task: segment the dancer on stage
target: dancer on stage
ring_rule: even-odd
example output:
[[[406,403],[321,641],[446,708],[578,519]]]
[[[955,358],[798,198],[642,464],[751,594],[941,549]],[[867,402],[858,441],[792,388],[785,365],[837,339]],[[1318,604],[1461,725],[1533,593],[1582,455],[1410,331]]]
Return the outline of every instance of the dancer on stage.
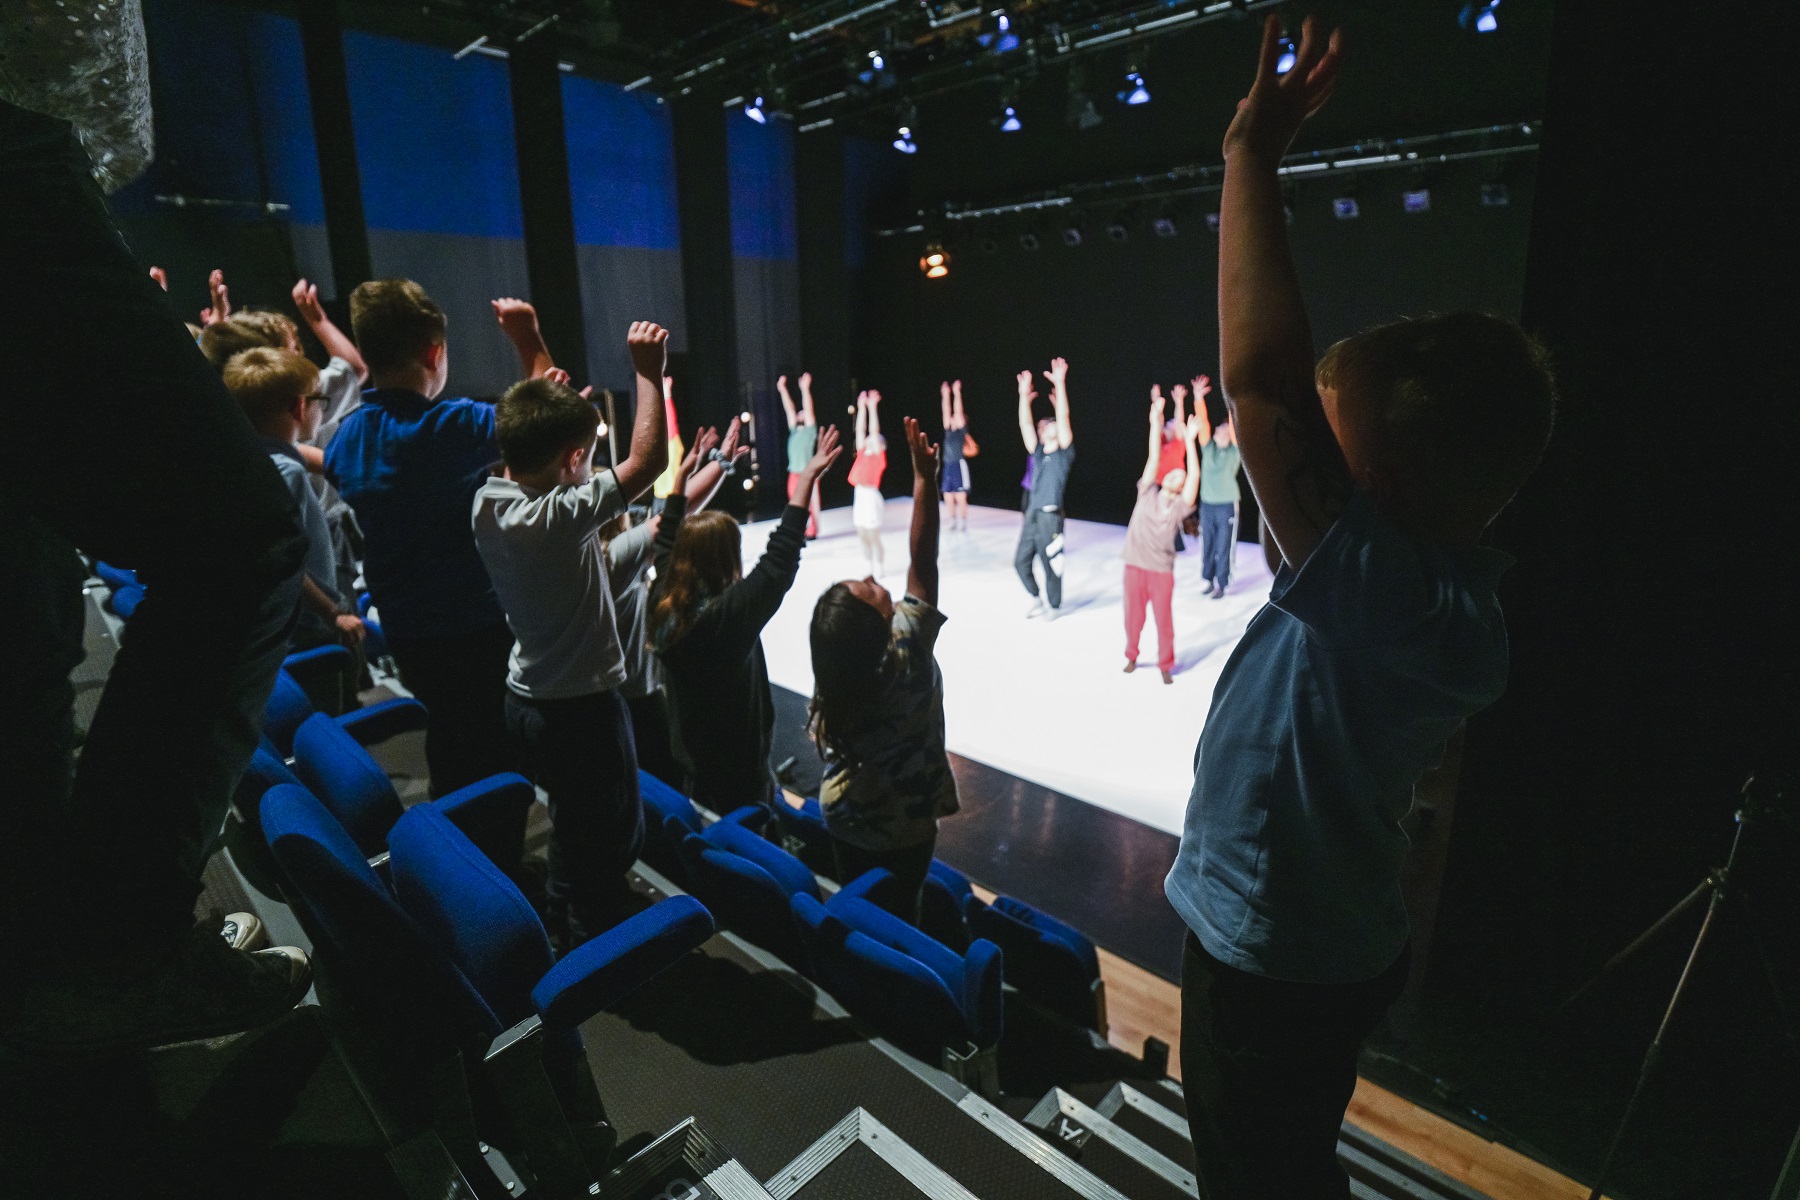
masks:
[[[1172,416],[1164,420],[1160,433],[1159,455],[1156,474],[1158,479],[1177,469],[1186,469],[1186,422],[1185,403],[1188,388],[1182,384],[1176,384],[1171,391],[1175,409]],[[1151,401],[1160,408],[1164,402],[1160,384],[1152,384]]]
[[[1223,599],[1230,581],[1235,546],[1240,497],[1238,478],[1241,459],[1230,416],[1216,428],[1211,428],[1205,398],[1210,389],[1206,375],[1195,378],[1195,417],[1201,428],[1200,511],[1201,515],[1203,580],[1208,586],[1207,595],[1214,599]]]
[[[786,446],[788,499],[792,502],[797,481],[806,471],[817,445],[818,429],[811,387],[812,379],[810,372],[801,373],[798,381],[801,397],[801,406],[797,412],[789,391],[786,374],[777,377],[777,387],[789,432]],[[820,500],[816,489],[809,501],[803,504],[809,512],[805,535],[809,539],[817,538],[820,509]]]
[[[1061,608],[1064,541],[1063,496],[1074,457],[1066,382],[1067,360],[1057,357],[1043,376],[1051,383],[1055,418],[1036,422],[1031,408],[1036,395],[1030,370],[1018,373],[1019,426],[1023,442],[1030,456],[1024,518],[1014,564],[1022,583],[1035,600],[1026,617],[1042,616],[1052,620]],[[1034,560],[1042,560],[1044,579],[1042,597],[1033,570]]]
[[[972,436],[968,434],[960,380],[940,384],[943,436],[941,445],[942,473],[941,488],[948,512],[951,528],[967,529],[968,511],[969,470],[966,460],[979,454],[979,448]]]
[[[1448,737],[1505,691],[1508,640],[1495,588],[1512,559],[1480,544],[1485,529],[1536,467],[1550,436],[1556,400],[1543,349],[1507,320],[1469,312],[1396,320],[1334,344],[1318,362],[1287,235],[1279,167],[1302,123],[1324,105],[1338,80],[1342,43],[1306,18],[1292,69],[1281,72],[1281,15],[1265,20],[1257,76],[1225,134],[1218,277],[1222,385],[1249,477],[1283,559],[1270,595],[1224,666],[1202,734],[1180,848],[1164,890],[1189,928],[1182,977],[1181,1063],[1199,1194],[1210,1197],[1350,1200],[1350,1184],[1335,1154],[1341,1123],[1355,1087],[1359,1047],[1403,989],[1409,973],[1409,929],[1400,880],[1409,849],[1402,825],[1417,779],[1441,759]]]
[[[1172,604],[1176,550],[1174,540],[1184,519],[1193,510],[1201,485],[1196,441],[1202,432],[1199,416],[1183,427],[1181,442],[1186,464],[1161,474],[1164,451],[1164,402],[1158,389],[1150,405],[1148,455],[1137,487],[1138,497],[1129,523],[1124,546],[1125,673],[1135,672],[1146,604],[1153,608],[1158,634],[1158,664],[1163,684],[1172,684],[1175,655]]]
[[[878,578],[884,571],[884,549],[881,532],[884,521],[885,507],[880,484],[887,465],[885,438],[880,434],[878,408],[881,397],[878,391],[870,390],[859,394],[855,438],[855,459],[847,476],[853,487],[853,522],[870,568],[869,576]]]

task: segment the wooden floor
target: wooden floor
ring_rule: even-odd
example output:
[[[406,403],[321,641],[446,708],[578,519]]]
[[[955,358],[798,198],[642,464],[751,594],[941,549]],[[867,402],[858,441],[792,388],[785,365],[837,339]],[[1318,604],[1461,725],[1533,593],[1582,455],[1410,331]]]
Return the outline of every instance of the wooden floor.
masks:
[[[1347,1115],[1350,1122],[1457,1180],[1497,1200],[1585,1200],[1589,1189],[1518,1152],[1488,1140],[1361,1078]],[[1171,1048],[1169,1073],[1179,1080],[1180,996],[1177,986],[1105,950],[1098,951],[1105,985],[1110,1041],[1132,1055],[1141,1054],[1146,1037],[1156,1037]]]

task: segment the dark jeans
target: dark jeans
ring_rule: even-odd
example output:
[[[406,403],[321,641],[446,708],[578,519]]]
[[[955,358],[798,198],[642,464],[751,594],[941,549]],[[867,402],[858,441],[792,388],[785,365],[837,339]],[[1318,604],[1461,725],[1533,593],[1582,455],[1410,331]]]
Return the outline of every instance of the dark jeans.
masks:
[[[1048,511],[1041,508],[1026,510],[1019,542],[1015,554],[1015,567],[1026,590],[1033,596],[1039,595],[1039,587],[1033,575],[1033,561],[1042,560],[1045,592],[1050,608],[1061,608],[1062,590],[1064,517],[1060,511]]]
[[[1348,1180],[1335,1155],[1339,1129],[1355,1086],[1357,1057],[1362,1041],[1375,1029],[1404,986],[1410,964],[1410,948],[1376,979],[1347,985],[1318,985],[1275,980],[1231,968],[1208,955],[1190,932],[1183,963],[1181,1049],[1184,1092],[1196,1157],[1199,1194],[1205,1200],[1345,1200],[1350,1195]]]
[[[200,873],[220,831],[232,792],[257,740],[262,714],[296,614],[305,542],[292,499],[249,425],[114,225],[69,125],[0,103],[0,269],[10,301],[0,322],[0,357],[15,366],[0,412],[0,613],[0,933],[14,953],[93,955],[91,941],[66,936],[69,912],[93,911],[107,924],[106,950],[149,958],[165,953],[191,929]],[[81,567],[75,550],[136,570],[148,589],[131,622],[73,772],[72,692],[66,674],[82,655]]]
[[[684,773],[673,754],[670,729],[664,698],[659,691],[646,696],[627,698],[631,716],[638,767],[672,786],[680,786]]]
[[[837,879],[842,884],[847,884],[868,871],[879,868],[889,870],[895,876],[895,886],[891,892],[883,894],[884,907],[912,925],[918,925],[921,893],[935,849],[936,832],[930,839],[916,845],[880,850],[865,849],[833,837],[832,843]]]
[[[552,926],[566,923],[575,942],[603,931],[627,914],[626,874],[643,846],[644,828],[631,717],[624,699],[614,690],[569,699],[529,700],[508,689],[505,696],[506,723],[517,745],[527,774],[547,793],[552,830],[549,848],[547,891]]]
[[[425,750],[429,774],[429,794],[434,799],[498,773],[517,769],[517,757],[508,735],[506,709],[508,662],[514,638],[504,622],[471,634],[439,638],[403,638],[388,634],[388,644],[406,686],[428,711]]]
[[[1202,534],[1202,579],[1208,583],[1216,581],[1222,588],[1230,582],[1235,539],[1236,505],[1227,503],[1202,503],[1200,507]]]

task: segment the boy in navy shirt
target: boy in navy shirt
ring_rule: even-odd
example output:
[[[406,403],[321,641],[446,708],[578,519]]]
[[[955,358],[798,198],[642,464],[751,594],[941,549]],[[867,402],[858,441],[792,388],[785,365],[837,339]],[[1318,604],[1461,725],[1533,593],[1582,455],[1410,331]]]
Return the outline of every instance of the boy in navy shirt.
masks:
[[[1410,951],[1400,884],[1412,787],[1462,722],[1501,695],[1507,672],[1507,636],[1493,588],[1511,559],[1478,543],[1486,527],[1535,468],[1550,435],[1556,395],[1541,349],[1511,323],[1474,313],[1433,316],[1381,325],[1333,346],[1315,368],[1309,327],[1288,249],[1277,168],[1299,126],[1329,98],[1341,62],[1339,34],[1325,46],[1309,17],[1293,69],[1278,75],[1280,17],[1266,21],[1257,78],[1226,134],[1219,273],[1223,388],[1246,470],[1282,558],[1268,604],[1253,620],[1223,671],[1197,752],[1195,784],[1167,894],[1191,930],[1184,963],[1181,1064],[1202,1196],[1309,1200],[1350,1195],[1334,1146],[1355,1083],[1357,1051],[1406,982]]]
[[[396,279],[364,282],[350,295],[352,329],[371,378],[361,406],[346,417],[326,450],[326,474],[353,509],[365,539],[364,576],[405,684],[430,711],[425,747],[433,798],[513,767],[505,720],[505,681],[513,639],[475,544],[469,517],[475,494],[499,455],[493,404],[464,399],[438,399],[447,379],[446,316],[416,282]]]

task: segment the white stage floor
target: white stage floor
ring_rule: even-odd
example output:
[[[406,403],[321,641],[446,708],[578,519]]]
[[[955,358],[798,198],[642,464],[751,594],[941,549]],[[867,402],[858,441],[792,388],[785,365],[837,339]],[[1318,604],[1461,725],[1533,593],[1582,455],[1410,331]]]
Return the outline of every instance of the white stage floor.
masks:
[[[949,750],[1171,833],[1179,833],[1191,786],[1193,753],[1222,667],[1251,617],[1266,602],[1271,579],[1258,545],[1238,542],[1231,593],[1217,602],[1201,595],[1198,539],[1178,558],[1174,607],[1177,642],[1175,683],[1165,687],[1157,672],[1154,622],[1147,619],[1136,673],[1123,673],[1122,526],[1069,520],[1063,610],[1054,623],[1024,617],[1031,603],[1011,565],[1021,520],[1020,512],[971,507],[968,531],[944,531],[940,553],[940,607],[949,619],[936,649],[944,677]],[[772,682],[809,696],[812,688],[808,627],[814,602],[830,583],[868,573],[847,507],[824,512],[821,537],[805,549],[795,587],[763,636]],[[911,500],[905,497],[887,501],[885,585],[897,595],[904,591]],[[773,521],[744,527],[746,568],[760,556]]]

